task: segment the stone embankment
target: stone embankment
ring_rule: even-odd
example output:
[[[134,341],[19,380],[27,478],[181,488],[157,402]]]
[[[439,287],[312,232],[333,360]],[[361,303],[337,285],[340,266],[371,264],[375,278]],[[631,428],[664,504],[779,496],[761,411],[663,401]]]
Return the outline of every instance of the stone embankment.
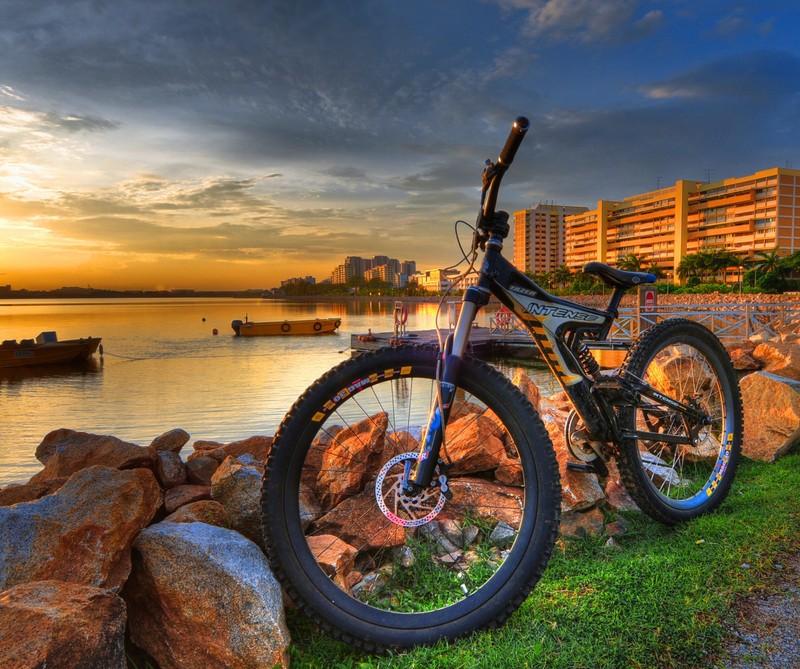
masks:
[[[49,433],[36,450],[44,468],[27,483],[0,488],[0,665],[4,667],[125,667],[125,635],[163,667],[260,667],[287,666],[288,637],[281,591],[265,558],[259,522],[260,482],[273,439],[260,435],[229,444],[197,441],[186,459],[179,454],[191,439],[183,429],[170,430],[145,447],[114,438],[61,429]],[[745,414],[744,457],[772,462],[800,441],[800,337],[796,323],[771,341],[746,341],[727,344],[734,366],[740,371]],[[570,471],[563,429],[569,407],[563,394],[545,399],[524,371],[513,379],[541,414],[556,449],[563,486],[562,535],[605,535],[610,547],[626,529],[618,510],[636,510],[612,462],[608,477]],[[475,461],[470,467],[491,466]]]

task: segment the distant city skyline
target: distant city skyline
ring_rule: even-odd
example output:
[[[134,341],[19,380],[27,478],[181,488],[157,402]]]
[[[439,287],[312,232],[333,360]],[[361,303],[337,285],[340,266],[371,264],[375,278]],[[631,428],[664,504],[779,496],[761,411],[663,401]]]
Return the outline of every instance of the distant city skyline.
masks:
[[[0,11],[0,284],[36,289],[89,285],[109,289],[241,290],[273,286],[299,273],[324,277],[347,254],[415,258],[421,268],[445,267],[460,259],[452,223],[476,220],[482,161],[497,156],[515,116],[528,115],[533,125],[505,182],[498,206],[512,213],[541,201],[594,208],[599,199],[616,200],[682,179],[717,180],[800,163],[800,49],[796,37],[800,8],[795,2],[746,3],[633,0],[444,0],[436,3],[353,0],[347,3],[320,0],[169,3],[5,0]]]

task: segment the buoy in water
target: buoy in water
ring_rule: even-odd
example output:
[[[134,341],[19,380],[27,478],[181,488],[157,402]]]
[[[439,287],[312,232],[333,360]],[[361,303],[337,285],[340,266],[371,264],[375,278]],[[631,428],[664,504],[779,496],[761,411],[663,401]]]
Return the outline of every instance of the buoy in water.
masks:
[[[212,334],[214,335],[218,335],[218,330],[219,329],[215,328],[212,330]]]

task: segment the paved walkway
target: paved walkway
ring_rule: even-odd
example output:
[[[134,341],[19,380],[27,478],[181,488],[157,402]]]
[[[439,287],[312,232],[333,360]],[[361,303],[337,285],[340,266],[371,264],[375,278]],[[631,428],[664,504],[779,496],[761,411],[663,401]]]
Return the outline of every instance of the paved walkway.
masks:
[[[800,551],[796,551],[778,563],[783,569],[776,569],[776,575],[764,593],[746,598],[737,606],[737,621],[730,631],[730,638],[726,648],[728,657],[721,660],[716,666],[721,669],[800,669]]]

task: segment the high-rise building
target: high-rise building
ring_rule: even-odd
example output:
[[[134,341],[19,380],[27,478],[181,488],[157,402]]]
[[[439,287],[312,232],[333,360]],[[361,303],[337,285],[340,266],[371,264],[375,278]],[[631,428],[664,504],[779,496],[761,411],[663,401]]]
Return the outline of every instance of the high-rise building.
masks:
[[[513,263],[518,269],[532,273],[541,273],[554,271],[565,263],[565,218],[570,215],[588,211],[587,207],[556,205],[558,204],[540,204],[535,207],[515,212],[514,217],[514,246]]]
[[[400,264],[400,272],[405,275],[410,276],[416,273],[416,261],[402,261]]]
[[[646,266],[656,265],[664,271],[669,279],[678,281],[677,268],[684,256],[704,251],[723,250],[732,252],[744,259],[753,259],[755,252],[777,249],[784,255],[800,250],[800,170],[772,168],[751,175],[710,183],[680,180],[673,186],[629,197],[619,202],[600,200],[596,209],[567,217],[565,261],[570,270],[581,270],[587,261],[597,260],[615,265],[629,253],[645,259]],[[733,283],[740,280],[741,267],[730,267],[723,280]]]
[[[337,266],[333,271],[331,277],[332,284],[346,284],[351,277],[363,277],[365,272],[371,268],[371,260],[355,256],[347,256],[343,264]]]
[[[375,256],[371,259],[367,259],[356,256],[349,256],[345,258],[344,263],[337,266],[332,272],[330,282],[334,284],[346,284],[353,277],[360,277],[366,281],[376,278],[398,287],[406,285],[409,276],[416,272],[416,261],[403,261],[385,256]]]

